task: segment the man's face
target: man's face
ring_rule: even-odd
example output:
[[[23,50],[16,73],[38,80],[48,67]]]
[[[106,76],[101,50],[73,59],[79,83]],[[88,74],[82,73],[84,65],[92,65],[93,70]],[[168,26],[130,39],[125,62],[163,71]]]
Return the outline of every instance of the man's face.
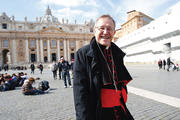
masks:
[[[112,40],[115,33],[113,21],[110,19],[106,17],[105,18],[101,18],[97,21],[94,31],[95,37],[98,43],[100,43],[102,45],[106,46],[110,46],[110,44]]]
[[[64,60],[64,58],[61,58],[62,63]]]

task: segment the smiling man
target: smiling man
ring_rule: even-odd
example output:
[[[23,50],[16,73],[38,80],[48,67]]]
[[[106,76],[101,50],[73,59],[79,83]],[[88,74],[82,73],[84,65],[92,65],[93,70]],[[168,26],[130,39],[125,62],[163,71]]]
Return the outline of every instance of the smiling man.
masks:
[[[132,79],[125,66],[124,65],[123,58],[125,54],[121,49],[112,42],[113,37],[115,33],[115,22],[111,16],[107,15],[101,15],[96,21],[94,28],[94,36],[91,41],[89,45],[85,46],[77,51],[75,55],[74,68],[74,79],[73,83],[74,85],[73,89],[76,114],[76,119],[79,120],[133,120],[133,118],[126,106],[127,96],[127,88],[126,86],[128,82],[132,80]]]

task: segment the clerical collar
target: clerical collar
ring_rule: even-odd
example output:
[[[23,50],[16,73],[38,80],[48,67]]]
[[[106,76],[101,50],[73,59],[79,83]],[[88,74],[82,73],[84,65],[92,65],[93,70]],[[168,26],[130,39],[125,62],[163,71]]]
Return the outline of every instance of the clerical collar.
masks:
[[[108,50],[110,47],[109,46],[105,46],[98,43],[101,49],[104,51],[104,49]]]

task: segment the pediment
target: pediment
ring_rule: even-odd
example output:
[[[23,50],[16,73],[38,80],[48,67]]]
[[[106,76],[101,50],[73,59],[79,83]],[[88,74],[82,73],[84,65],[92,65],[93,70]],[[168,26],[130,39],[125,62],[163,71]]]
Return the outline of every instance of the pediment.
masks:
[[[40,31],[40,32],[47,33],[63,33],[64,31],[56,27],[50,27],[46,28]]]

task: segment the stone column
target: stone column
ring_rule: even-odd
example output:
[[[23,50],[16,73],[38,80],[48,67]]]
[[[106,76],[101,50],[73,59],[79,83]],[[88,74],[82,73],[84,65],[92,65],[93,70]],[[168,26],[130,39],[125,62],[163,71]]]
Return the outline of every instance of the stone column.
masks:
[[[47,42],[47,46],[48,58],[48,62],[50,62],[50,40],[48,38]]]
[[[43,42],[41,38],[40,40],[40,62],[44,62],[43,59],[44,55],[43,54]]]
[[[10,52],[8,52],[7,55],[8,63],[11,64],[12,64]]]
[[[36,47],[37,59],[38,64],[40,62],[39,55],[39,41],[40,40],[36,39]]]
[[[12,61],[13,59],[12,64],[17,64],[17,60],[16,47],[16,40],[14,38],[12,41],[12,49],[10,50],[12,50],[11,54],[12,52],[11,57],[12,55]]]
[[[64,45],[63,43],[64,47],[64,59],[67,60],[67,53],[66,55],[67,51],[66,40],[65,38],[64,41]]]
[[[2,56],[1,51],[0,54],[0,65],[2,65],[2,58],[3,60]]]
[[[25,51],[26,55],[25,53],[26,58],[24,59],[26,59],[26,63],[29,63],[29,46],[28,39],[25,39]]]
[[[76,52],[79,48],[79,40],[77,40],[75,41],[76,45],[76,50],[75,50]]]
[[[65,59],[69,61],[70,59],[70,57],[69,50],[70,52],[69,47],[69,41],[71,40],[67,40],[67,50],[66,55],[67,53],[67,59]]]
[[[57,58],[58,62],[60,58],[60,43],[58,39],[57,41]]]

